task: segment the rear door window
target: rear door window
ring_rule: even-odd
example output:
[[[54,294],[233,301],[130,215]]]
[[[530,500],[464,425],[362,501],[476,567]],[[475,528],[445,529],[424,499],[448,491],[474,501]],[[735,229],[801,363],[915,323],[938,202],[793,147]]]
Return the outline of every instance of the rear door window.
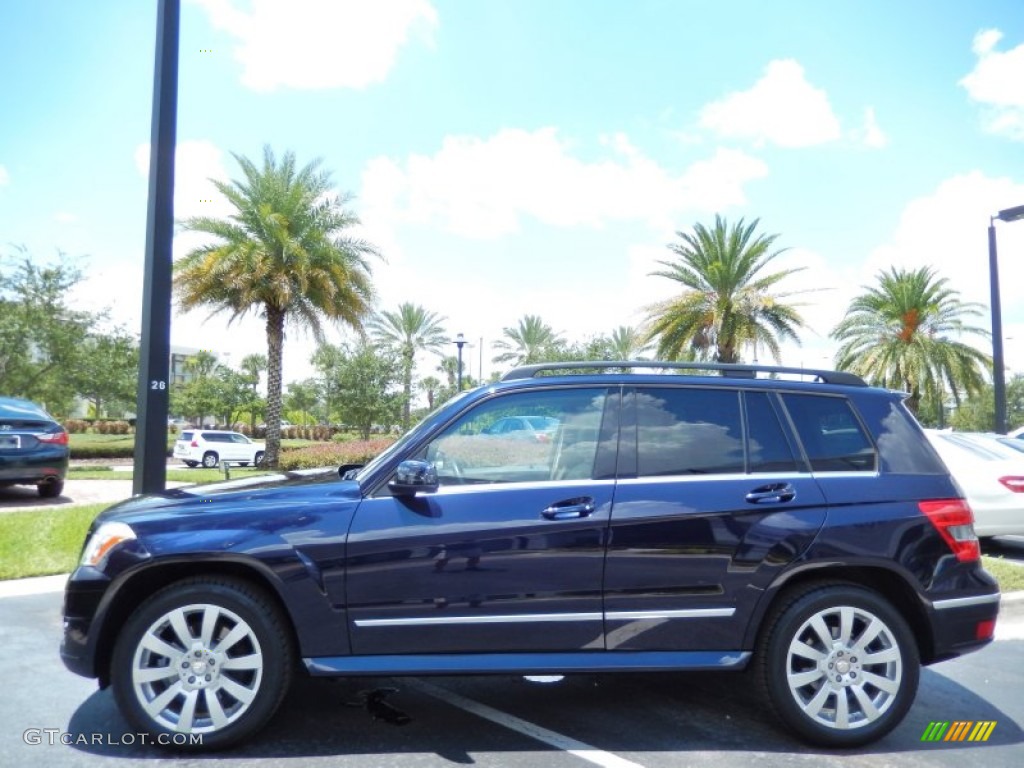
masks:
[[[738,391],[721,389],[671,388],[640,388],[636,394],[636,414],[638,475],[642,477],[744,472],[744,451]]]

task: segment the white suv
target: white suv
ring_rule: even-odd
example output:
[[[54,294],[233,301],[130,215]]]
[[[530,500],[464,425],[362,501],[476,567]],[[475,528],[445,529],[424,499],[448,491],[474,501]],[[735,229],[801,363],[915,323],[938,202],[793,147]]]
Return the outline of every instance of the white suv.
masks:
[[[225,431],[193,429],[182,432],[173,449],[173,457],[182,460],[190,467],[195,467],[201,463],[205,468],[216,468],[220,461],[238,463],[244,466],[262,464],[265,452],[265,443],[253,441],[241,433]]]

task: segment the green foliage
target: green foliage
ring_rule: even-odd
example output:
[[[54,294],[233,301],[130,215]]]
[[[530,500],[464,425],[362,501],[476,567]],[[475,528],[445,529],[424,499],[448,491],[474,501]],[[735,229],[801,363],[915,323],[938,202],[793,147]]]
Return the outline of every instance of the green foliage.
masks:
[[[16,248],[17,255],[0,259],[0,394],[27,398],[41,403],[58,416],[70,412],[76,392],[74,379],[68,374],[81,365],[85,342],[91,327],[102,318],[84,312],[73,310],[67,304],[68,293],[81,279],[81,273],[61,252],[54,263],[43,263],[29,255],[24,247]]]
[[[84,340],[79,359],[66,373],[74,383],[76,392],[90,402],[94,415],[98,418],[108,414],[123,415],[125,411],[134,411],[139,367],[139,350],[135,339],[120,328],[107,335],[89,333]]]
[[[345,423],[358,429],[364,440],[368,440],[375,424],[389,428],[398,421],[403,396],[395,390],[401,380],[402,372],[401,362],[390,350],[377,347],[365,342],[354,345],[342,346],[336,359],[337,365],[331,373],[335,382]]]
[[[958,403],[962,393],[973,394],[981,391],[991,362],[986,354],[958,339],[963,335],[987,336],[986,330],[966,324],[965,317],[980,315],[979,305],[961,302],[958,291],[948,287],[946,278],[938,278],[929,266],[910,271],[894,267],[878,274],[878,286],[870,287],[851,302],[845,317],[832,332],[831,336],[842,343],[836,357],[837,368],[859,374],[872,384],[909,392],[908,407],[917,412],[924,397],[936,402],[944,400],[947,393]]]
[[[754,235],[759,219],[747,225],[743,219],[730,227],[716,214],[714,227],[710,229],[699,223],[695,224],[693,234],[676,231],[682,242],[667,246],[679,259],[658,262],[667,269],[652,273],[679,283],[684,289],[678,297],[648,306],[647,339],[657,340],[657,358],[665,360],[705,360],[729,363],[739,362],[744,346],[767,350],[776,362],[780,360],[779,341],[789,340],[799,343],[797,332],[804,324],[794,305],[782,301],[794,294],[774,292],[777,284],[798,270],[793,268],[764,274],[765,268],[784,251],[771,250],[778,235]]]
[[[244,178],[227,183],[212,181],[236,210],[226,219],[199,217],[185,220],[183,229],[209,235],[214,241],[191,251],[175,264],[175,289],[184,310],[203,307],[228,314],[232,321],[253,311],[264,319],[267,336],[267,466],[276,467],[280,449],[280,421],[282,401],[282,352],[286,322],[311,330],[316,338],[323,339],[322,320],[326,319],[360,329],[373,300],[369,259],[378,253],[371,244],[345,234],[360,221],[346,206],[349,196],[335,197],[330,175],[319,170],[319,160],[297,169],[294,153],[287,153],[278,161],[269,146],[264,149],[262,169],[238,153],[234,155]]]
[[[949,419],[950,426],[962,431],[993,431],[995,419],[994,390],[991,384],[985,384],[980,391],[967,397],[952,414]],[[1024,425],[1024,375],[1016,374],[1006,382],[1007,424],[1012,429]]]
[[[284,401],[288,411],[300,414],[300,420],[304,426],[307,422],[308,414],[314,410],[320,401],[319,383],[314,379],[307,379],[300,382],[293,382],[288,385],[288,391]]]

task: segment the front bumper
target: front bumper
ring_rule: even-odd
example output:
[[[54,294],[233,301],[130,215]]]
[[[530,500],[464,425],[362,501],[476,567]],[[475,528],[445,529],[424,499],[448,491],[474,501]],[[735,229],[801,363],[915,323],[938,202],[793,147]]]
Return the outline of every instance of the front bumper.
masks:
[[[84,677],[95,678],[99,676],[96,662],[98,647],[97,633],[90,630],[95,626],[102,626],[97,620],[103,607],[103,597],[108,591],[110,580],[94,568],[83,566],[73,572],[66,585],[63,606],[63,637],[60,649],[62,661],[68,670]]]

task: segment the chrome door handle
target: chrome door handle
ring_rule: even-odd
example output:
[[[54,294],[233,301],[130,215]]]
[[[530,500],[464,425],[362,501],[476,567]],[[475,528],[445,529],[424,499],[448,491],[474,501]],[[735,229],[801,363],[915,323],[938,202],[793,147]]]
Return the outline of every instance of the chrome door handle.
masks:
[[[542,516],[550,520],[559,520],[583,518],[588,516],[595,511],[596,506],[592,498],[587,497],[585,498],[578,498],[556,503],[543,510]]]
[[[795,498],[796,492],[790,484],[786,483],[775,483],[759,487],[746,494],[745,499],[748,503],[782,503],[791,501]]]

